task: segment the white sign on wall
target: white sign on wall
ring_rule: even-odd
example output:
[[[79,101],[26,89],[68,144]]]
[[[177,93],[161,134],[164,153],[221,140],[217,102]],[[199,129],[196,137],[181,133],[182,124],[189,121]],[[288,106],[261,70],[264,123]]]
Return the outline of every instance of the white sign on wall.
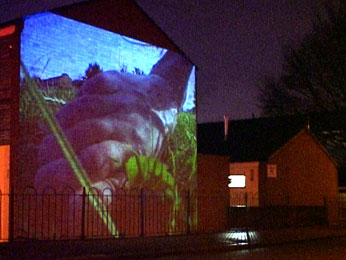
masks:
[[[267,167],[267,177],[270,178],[276,178],[277,176],[277,165],[275,164],[268,164]]]

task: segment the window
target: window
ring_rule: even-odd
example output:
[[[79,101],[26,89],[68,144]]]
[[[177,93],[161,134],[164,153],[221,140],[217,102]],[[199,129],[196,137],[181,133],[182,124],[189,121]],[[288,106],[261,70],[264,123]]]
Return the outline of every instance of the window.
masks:
[[[245,188],[246,184],[246,176],[244,175],[229,175],[228,178],[229,178],[229,182],[228,187],[231,188]]]
[[[250,171],[250,181],[254,181],[254,171],[252,168]]]

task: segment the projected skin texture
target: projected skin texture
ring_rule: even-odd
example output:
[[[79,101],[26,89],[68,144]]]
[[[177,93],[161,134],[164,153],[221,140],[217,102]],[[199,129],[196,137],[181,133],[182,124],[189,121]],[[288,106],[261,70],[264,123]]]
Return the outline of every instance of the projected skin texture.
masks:
[[[192,64],[179,54],[168,51],[153,67],[149,75],[139,75],[115,71],[103,72],[87,80],[82,86],[76,98],[62,107],[56,115],[59,122],[95,187],[99,189],[122,187],[126,186],[127,178],[123,165],[130,156],[137,154],[160,157],[168,134],[174,129],[177,114],[185,99],[187,82],[192,69]],[[35,185],[39,190],[49,186],[61,191],[68,186],[77,189],[81,188],[79,183],[52,134],[48,134],[42,141],[39,147],[38,157],[40,166],[35,178]]]

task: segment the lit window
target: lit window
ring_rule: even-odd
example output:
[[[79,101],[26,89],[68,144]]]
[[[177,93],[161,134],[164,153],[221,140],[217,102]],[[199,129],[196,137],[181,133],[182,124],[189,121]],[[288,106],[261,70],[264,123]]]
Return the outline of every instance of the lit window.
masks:
[[[246,176],[244,175],[229,175],[228,178],[229,178],[229,182],[228,187],[233,188],[244,188],[246,184]]]

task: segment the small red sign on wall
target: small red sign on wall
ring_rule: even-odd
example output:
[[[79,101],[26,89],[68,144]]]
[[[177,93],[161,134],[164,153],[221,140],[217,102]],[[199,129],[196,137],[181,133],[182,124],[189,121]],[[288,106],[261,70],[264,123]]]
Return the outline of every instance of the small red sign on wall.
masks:
[[[15,31],[15,26],[13,25],[8,26],[3,28],[0,28],[0,37],[3,37],[14,33]]]
[[[267,177],[270,178],[276,178],[277,176],[277,165],[275,164],[268,164],[267,167]]]

